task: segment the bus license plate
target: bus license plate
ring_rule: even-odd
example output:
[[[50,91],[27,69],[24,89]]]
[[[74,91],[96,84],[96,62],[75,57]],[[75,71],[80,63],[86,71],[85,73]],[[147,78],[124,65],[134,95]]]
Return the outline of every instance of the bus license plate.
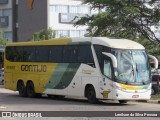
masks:
[[[133,95],[132,98],[139,98],[139,95]]]

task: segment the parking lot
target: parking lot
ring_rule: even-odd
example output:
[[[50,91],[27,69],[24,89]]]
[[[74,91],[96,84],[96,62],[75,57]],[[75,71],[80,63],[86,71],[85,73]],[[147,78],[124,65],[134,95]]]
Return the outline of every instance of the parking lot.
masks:
[[[69,97],[61,99],[55,99],[46,97],[48,96],[44,96],[41,98],[31,98],[19,97],[18,92],[11,91],[3,88],[2,84],[0,87],[0,111],[87,111],[112,111],[160,111],[160,106],[159,104],[149,103],[134,102],[130,102],[126,104],[119,104],[119,103],[115,101],[111,101],[105,102],[107,101],[96,103],[98,104],[89,104],[87,101],[87,100],[79,98]],[[64,118],[58,117],[58,119],[70,119],[68,118]],[[86,117],[83,119],[87,120],[91,117]],[[159,119],[155,117],[154,119]],[[77,118],[75,119],[79,119],[81,118]]]

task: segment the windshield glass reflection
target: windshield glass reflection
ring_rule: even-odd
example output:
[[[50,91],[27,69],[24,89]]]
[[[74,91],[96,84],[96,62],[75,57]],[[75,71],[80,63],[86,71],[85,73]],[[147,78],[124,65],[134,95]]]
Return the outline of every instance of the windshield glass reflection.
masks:
[[[148,59],[145,51],[139,50],[124,50],[114,49],[116,50],[112,50],[112,52],[115,56],[117,58],[118,66],[115,70],[115,79],[118,81],[125,82],[126,84],[129,83],[142,83],[144,84],[150,80],[150,74],[149,70]]]

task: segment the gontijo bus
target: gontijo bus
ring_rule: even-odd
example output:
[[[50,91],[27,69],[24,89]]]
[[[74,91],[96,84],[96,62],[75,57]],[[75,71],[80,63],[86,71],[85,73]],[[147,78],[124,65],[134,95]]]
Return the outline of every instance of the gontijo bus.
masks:
[[[86,97],[90,103],[94,103],[98,100],[119,100],[120,103],[124,103],[129,100],[145,100],[150,99],[151,93],[151,81],[150,68],[147,54],[144,47],[136,42],[124,39],[112,39],[104,37],[95,37],[91,38],[64,38],[41,41],[29,42],[11,43],[7,45],[5,52],[5,88],[16,91],[19,91],[19,95],[22,96],[34,97],[46,93],[49,97],[54,95],[65,96],[75,96]]]

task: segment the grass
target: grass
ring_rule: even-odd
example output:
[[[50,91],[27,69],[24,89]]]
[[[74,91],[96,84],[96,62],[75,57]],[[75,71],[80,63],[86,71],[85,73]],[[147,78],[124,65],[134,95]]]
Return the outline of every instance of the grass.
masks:
[[[159,94],[153,95],[151,96],[151,100],[160,100],[160,92]]]

